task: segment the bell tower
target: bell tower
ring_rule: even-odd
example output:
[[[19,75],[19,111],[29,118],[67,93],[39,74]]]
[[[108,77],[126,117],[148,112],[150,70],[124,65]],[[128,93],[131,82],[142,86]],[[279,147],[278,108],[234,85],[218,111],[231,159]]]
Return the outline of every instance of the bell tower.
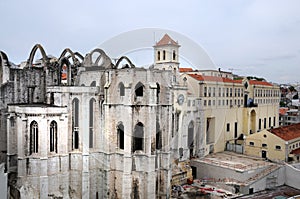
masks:
[[[179,49],[180,45],[176,42],[167,34],[165,34],[160,41],[156,42],[156,45],[152,46],[154,47],[154,67],[163,70],[178,70],[179,68]]]

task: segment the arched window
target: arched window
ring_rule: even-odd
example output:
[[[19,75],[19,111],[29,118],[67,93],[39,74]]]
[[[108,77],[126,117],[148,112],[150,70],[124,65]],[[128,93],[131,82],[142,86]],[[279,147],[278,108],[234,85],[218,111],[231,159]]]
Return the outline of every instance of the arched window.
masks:
[[[93,148],[94,135],[93,131],[94,133],[94,111],[95,103],[95,99],[91,99],[89,103],[89,148]]]
[[[79,100],[76,98],[74,98],[72,104],[72,131],[73,129],[72,138],[72,149],[78,149],[79,147]]]
[[[125,88],[123,83],[121,81],[119,84],[119,88],[120,96],[125,96]]]
[[[92,87],[95,87],[96,85],[96,81],[91,81],[93,82],[89,85]]]
[[[167,51],[163,50],[163,60],[167,59],[166,58],[166,52]]]
[[[30,125],[30,155],[34,153],[38,153],[38,123],[36,121],[32,121]]]
[[[54,152],[57,153],[57,125],[56,121],[52,121],[50,124],[50,152]]]
[[[118,145],[119,149],[124,149],[124,127],[122,123],[120,123],[117,127],[117,137]]]
[[[144,125],[140,122],[135,125],[134,132],[132,138],[132,151],[133,153],[138,150],[143,150],[144,144],[143,145],[144,139],[143,140],[144,136]]]
[[[187,145],[190,150],[190,156],[193,156],[194,138],[194,125],[193,121],[191,121],[188,126],[188,138],[187,142],[188,141]]]
[[[177,51],[173,50],[173,60],[176,60],[176,52]]]
[[[142,97],[143,95],[143,90],[144,86],[140,81],[135,87],[135,96],[138,97]]]
[[[160,51],[157,52],[157,58],[159,62],[160,60]]]

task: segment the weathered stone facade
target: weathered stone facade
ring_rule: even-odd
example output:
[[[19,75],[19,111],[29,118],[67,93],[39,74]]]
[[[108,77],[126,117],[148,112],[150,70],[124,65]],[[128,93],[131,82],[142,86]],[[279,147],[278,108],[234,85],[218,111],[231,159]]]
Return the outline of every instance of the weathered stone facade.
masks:
[[[179,85],[178,56],[179,44],[167,44],[166,51],[172,51],[171,58],[175,59],[164,63],[170,68],[163,67],[156,59],[154,65],[147,69],[135,67],[127,57],[121,57],[114,65],[102,49],[95,49],[84,57],[78,53],[74,53],[69,49],[65,49],[58,59],[47,57],[41,45],[34,46],[26,63],[18,66],[10,64],[6,55],[1,52],[1,127],[1,154],[6,157],[6,166],[8,174],[9,195],[13,198],[154,198],[170,198],[172,171],[172,164],[175,158],[181,161],[187,160],[191,155],[200,155],[199,150],[204,143],[200,133],[201,124],[200,119],[200,110],[197,106],[186,111],[187,87]],[[36,50],[40,50],[43,57],[38,62],[33,63]],[[180,95],[185,96],[183,102],[178,101]],[[164,50],[164,45],[157,45],[157,49]]]

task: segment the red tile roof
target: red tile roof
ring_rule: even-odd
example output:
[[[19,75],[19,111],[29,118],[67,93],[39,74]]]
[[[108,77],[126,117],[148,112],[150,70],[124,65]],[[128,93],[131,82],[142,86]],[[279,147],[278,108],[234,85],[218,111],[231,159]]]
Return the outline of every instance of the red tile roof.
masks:
[[[296,123],[298,124],[287,125],[289,126],[284,126],[272,129],[269,131],[284,140],[287,141],[292,140],[296,138],[300,138],[300,123]]]
[[[242,83],[242,80],[235,80],[228,78],[221,77],[211,76],[205,76],[197,74],[190,74],[188,75],[199,81],[210,81],[219,82],[234,83]]]
[[[193,69],[191,68],[179,68],[179,72],[193,72]]]
[[[281,115],[285,115],[289,109],[285,107],[281,107],[283,108],[279,108],[279,114]]]
[[[290,152],[290,154],[295,154],[296,155],[300,154],[300,148],[296,149]]]
[[[249,83],[252,85],[260,85],[269,86],[273,86],[271,83],[264,81],[253,80],[249,80]]]
[[[157,46],[169,45],[170,44],[179,46],[177,42],[176,42],[167,34],[165,34],[160,41],[156,43],[156,47]]]

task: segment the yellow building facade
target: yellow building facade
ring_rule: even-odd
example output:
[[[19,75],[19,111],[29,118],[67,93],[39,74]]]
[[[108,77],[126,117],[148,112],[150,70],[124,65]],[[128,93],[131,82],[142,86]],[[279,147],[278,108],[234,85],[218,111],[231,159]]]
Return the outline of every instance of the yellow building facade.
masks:
[[[273,160],[287,161],[295,161],[299,162],[300,150],[300,123],[294,124],[266,130],[247,136],[245,142],[245,148],[244,152],[248,155],[266,158]]]
[[[181,84],[186,85],[190,94],[200,99],[200,106],[204,114],[204,126],[201,133],[205,137],[206,143],[206,152],[209,153],[224,151],[227,143],[242,144],[243,137],[268,128],[274,128],[278,127],[279,121],[279,116],[278,112],[280,96],[280,91],[278,86],[265,81],[251,80],[244,78],[234,78],[232,73],[219,70],[213,70],[195,71],[192,69],[185,68],[180,70],[181,73],[180,78]]]

